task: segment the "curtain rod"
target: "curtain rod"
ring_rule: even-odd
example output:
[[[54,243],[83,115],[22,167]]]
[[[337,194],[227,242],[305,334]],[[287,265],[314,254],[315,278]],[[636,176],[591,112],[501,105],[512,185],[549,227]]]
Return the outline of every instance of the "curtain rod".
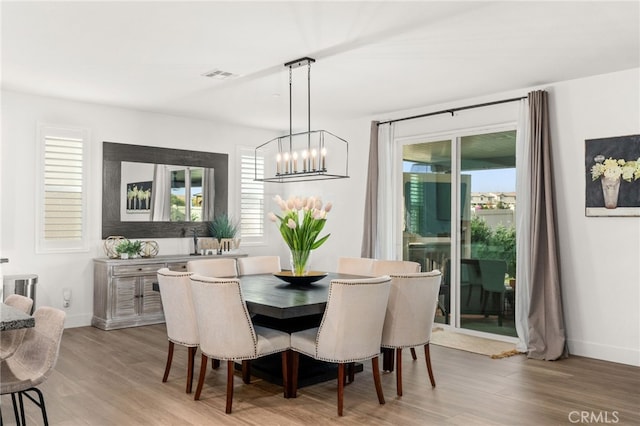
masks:
[[[527,95],[522,97],[512,98],[508,99],[484,103],[454,108],[423,114],[412,116],[380,122],[376,125],[381,125],[386,124],[408,120],[432,116],[447,113],[449,113],[453,116],[454,113],[458,111],[476,108],[481,107],[489,106],[517,101],[524,99],[527,99]]]

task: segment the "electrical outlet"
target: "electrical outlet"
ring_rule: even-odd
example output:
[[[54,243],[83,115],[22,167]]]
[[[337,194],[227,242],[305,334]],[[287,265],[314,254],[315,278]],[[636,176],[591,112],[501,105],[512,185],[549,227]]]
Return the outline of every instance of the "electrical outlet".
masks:
[[[67,288],[63,289],[63,307],[66,308],[70,307],[71,297],[71,289]]]

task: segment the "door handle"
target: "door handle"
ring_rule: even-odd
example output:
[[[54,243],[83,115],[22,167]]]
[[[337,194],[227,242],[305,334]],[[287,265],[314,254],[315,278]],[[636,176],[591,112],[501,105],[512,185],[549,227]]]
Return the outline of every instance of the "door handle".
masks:
[[[0,258],[0,263],[8,263],[9,261],[9,259],[7,258]]]

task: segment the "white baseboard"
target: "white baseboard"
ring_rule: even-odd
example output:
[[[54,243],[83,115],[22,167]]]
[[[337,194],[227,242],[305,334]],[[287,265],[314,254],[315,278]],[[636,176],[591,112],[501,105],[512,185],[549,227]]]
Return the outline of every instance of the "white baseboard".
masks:
[[[640,349],[636,348],[627,348],[582,341],[572,340],[568,340],[569,354],[574,355],[597,359],[636,366],[640,366]]]
[[[80,327],[91,326],[91,322],[92,316],[91,314],[81,314],[77,315],[68,315],[65,319],[65,328],[73,328]]]

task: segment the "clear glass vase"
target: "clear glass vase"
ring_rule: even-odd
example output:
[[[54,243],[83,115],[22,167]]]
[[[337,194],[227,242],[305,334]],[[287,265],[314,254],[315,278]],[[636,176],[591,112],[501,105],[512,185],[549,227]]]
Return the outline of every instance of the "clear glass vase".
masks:
[[[310,261],[311,250],[290,250],[290,261],[292,274],[295,276],[306,276],[309,271],[309,259]]]

